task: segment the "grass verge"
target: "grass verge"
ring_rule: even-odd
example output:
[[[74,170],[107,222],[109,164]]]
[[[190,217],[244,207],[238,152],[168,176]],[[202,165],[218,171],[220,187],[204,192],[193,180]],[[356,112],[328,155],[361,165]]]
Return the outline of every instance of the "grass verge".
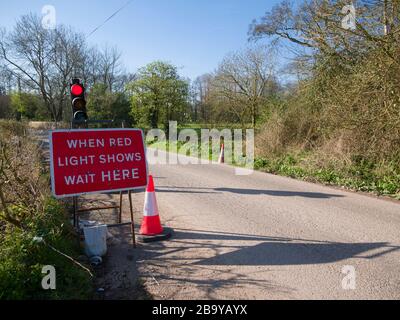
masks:
[[[391,197],[400,200],[400,173],[399,168],[396,168],[395,164],[389,163],[376,164],[372,163],[352,161],[350,165],[345,165],[332,162],[326,162],[323,164],[316,160],[316,155],[312,153],[292,153],[268,158],[256,158],[255,163],[255,169],[270,173],[281,175],[312,182],[322,183],[328,185],[339,186],[353,191],[368,192],[381,196],[382,195]]]

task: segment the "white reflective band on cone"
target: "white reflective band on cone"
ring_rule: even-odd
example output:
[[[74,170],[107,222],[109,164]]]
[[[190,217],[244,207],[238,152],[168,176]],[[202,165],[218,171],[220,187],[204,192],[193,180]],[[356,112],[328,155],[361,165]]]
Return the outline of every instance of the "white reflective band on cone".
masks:
[[[155,194],[154,192],[146,192],[145,197],[145,203],[143,213],[144,211],[144,216],[150,217],[153,216],[157,216],[159,215],[157,203],[156,199]]]

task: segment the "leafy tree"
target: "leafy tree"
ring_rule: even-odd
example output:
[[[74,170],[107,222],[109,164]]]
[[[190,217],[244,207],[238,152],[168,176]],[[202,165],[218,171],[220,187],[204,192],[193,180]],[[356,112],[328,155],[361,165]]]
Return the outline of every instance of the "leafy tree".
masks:
[[[129,127],[132,123],[132,119],[129,115],[130,111],[130,103],[128,98],[125,93],[121,92],[111,92],[107,84],[100,83],[93,86],[88,96],[88,102],[87,107],[89,115],[92,119],[105,120],[109,120],[124,121]]]
[[[176,67],[170,64],[161,61],[157,61],[147,65],[139,70],[136,80],[130,83],[128,87],[131,93],[131,105],[132,109],[131,114],[137,124],[145,126],[150,125],[153,129],[162,124],[168,128],[168,122],[172,120],[179,121],[186,120],[188,113],[188,83],[180,77]]]
[[[10,105],[12,112],[19,121],[21,118],[31,120],[46,120],[50,119],[50,115],[47,110],[40,96],[32,94],[26,93],[12,93],[10,97]]]

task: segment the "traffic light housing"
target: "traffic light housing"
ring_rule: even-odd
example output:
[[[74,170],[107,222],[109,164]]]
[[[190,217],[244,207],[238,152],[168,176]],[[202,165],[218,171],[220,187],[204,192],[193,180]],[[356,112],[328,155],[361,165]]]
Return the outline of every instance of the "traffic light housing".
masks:
[[[74,78],[70,86],[70,90],[72,103],[72,107],[73,121],[79,122],[83,122],[87,120],[88,120],[88,118],[86,106],[85,93],[85,89],[80,79]]]

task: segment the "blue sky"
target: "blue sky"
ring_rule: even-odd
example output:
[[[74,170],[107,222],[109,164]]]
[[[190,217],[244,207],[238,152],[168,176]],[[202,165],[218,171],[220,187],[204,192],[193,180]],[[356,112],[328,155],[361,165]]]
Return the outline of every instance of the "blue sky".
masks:
[[[134,72],[140,67],[155,60],[164,60],[172,63],[179,67],[180,74],[192,79],[204,73],[213,71],[227,53],[245,48],[248,44],[247,35],[249,25],[253,19],[260,17],[280,0],[134,0],[132,3],[88,39],[91,44],[117,46],[123,53],[123,60],[128,70]],[[76,30],[88,34],[119,8],[125,4],[128,0],[115,0],[111,1],[95,0],[76,1],[60,0],[13,0],[15,1],[0,1],[0,26],[11,28],[20,15],[31,12],[41,14],[43,5],[52,5],[56,8],[57,18],[57,23],[72,25]]]

